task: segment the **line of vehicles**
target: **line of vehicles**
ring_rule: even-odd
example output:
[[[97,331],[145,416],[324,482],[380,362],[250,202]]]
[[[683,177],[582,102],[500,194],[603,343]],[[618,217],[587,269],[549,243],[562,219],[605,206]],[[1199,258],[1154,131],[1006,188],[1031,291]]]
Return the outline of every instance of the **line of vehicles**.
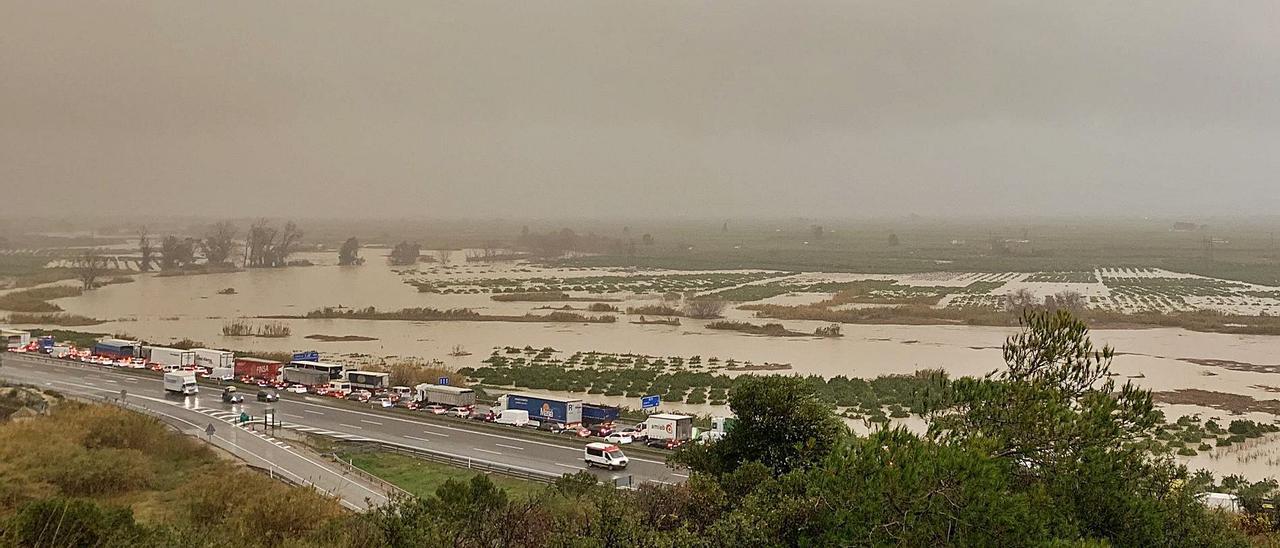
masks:
[[[709,441],[718,439],[733,426],[733,417],[716,417],[709,431],[695,429],[693,416],[667,413],[652,414],[634,425],[621,425],[619,407],[586,403],[577,398],[516,392],[499,395],[496,405],[478,404],[474,389],[423,382],[414,386],[391,386],[389,373],[351,369],[341,364],[302,359],[283,362],[253,357],[238,357],[228,351],[202,348],[182,349],[147,345],[119,338],[102,338],[87,350],[56,344],[52,337],[41,337],[35,340],[10,338],[10,350],[44,353],[54,357],[120,367],[145,368],[162,372],[164,391],[185,397],[199,393],[198,377],[258,385],[258,401],[276,402],[280,390],[320,395],[390,407],[400,407],[445,415],[586,438],[601,438],[584,448],[584,460],[590,465],[614,469],[626,467],[626,458],[618,446],[640,442],[654,447],[673,448],[694,440]],[[227,403],[243,403],[244,397],[234,385],[222,388],[222,400]]]

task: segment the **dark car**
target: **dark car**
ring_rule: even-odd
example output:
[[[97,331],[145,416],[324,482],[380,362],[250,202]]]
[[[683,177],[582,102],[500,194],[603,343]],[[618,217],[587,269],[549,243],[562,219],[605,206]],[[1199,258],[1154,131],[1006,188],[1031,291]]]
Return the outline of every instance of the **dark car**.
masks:
[[[263,402],[273,402],[278,401],[279,397],[277,392],[273,390],[261,390],[257,392],[257,400]]]
[[[222,393],[222,402],[236,404],[243,402],[243,396],[238,393],[237,392],[235,387],[226,387]]]
[[[614,428],[612,426],[603,424],[596,424],[588,427],[591,436],[601,437],[605,437],[614,432]]]

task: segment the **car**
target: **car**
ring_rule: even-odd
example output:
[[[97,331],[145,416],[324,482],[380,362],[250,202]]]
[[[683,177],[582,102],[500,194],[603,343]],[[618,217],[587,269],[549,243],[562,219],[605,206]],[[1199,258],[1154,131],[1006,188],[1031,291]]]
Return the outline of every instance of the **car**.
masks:
[[[606,442],[614,444],[629,444],[633,442],[634,438],[628,434],[618,433],[613,433],[604,438]]]
[[[309,391],[306,386],[299,385],[295,385],[287,388],[288,391],[299,394],[305,394]]]
[[[395,403],[390,399],[385,397],[372,400],[377,404],[384,408],[394,407]]]
[[[602,424],[596,424],[588,427],[589,433],[590,436],[604,437],[614,432],[613,426]]]
[[[460,407],[454,407],[448,410],[447,414],[451,416],[455,416],[460,418],[464,418],[468,417],[471,413],[471,409],[467,407]]]
[[[221,398],[224,403],[229,403],[236,404],[243,403],[244,399],[243,395],[238,393],[235,387],[226,387],[222,393]]]
[[[263,390],[259,390],[257,393],[257,400],[263,402],[273,402],[278,401],[279,397],[275,391]]]
[[[359,392],[353,392],[346,395],[345,398],[350,401],[365,402],[369,401],[369,395]],[[342,397],[340,391],[334,391],[333,393],[337,395],[337,397]]]
[[[621,428],[617,433],[630,436],[633,440],[640,439],[645,439],[648,437],[642,431],[632,427]]]

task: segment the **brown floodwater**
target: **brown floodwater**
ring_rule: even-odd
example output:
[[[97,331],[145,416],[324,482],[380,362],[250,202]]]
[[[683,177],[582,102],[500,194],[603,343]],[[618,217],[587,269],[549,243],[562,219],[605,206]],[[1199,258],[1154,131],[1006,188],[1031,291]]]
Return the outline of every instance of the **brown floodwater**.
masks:
[[[523,314],[551,303],[495,302],[487,294],[451,295],[421,293],[403,281],[406,277],[367,250],[368,264],[352,267],[336,267],[333,254],[301,254],[318,266],[174,277],[139,275],[134,283],[109,286],[56,302],[69,312],[111,320],[88,329],[126,334],[154,341],[190,338],[212,346],[248,350],[317,350],[331,355],[354,353],[436,359],[454,367],[477,366],[496,346],[552,347],[565,353],[595,351],[663,356],[694,356],[791,364],[793,373],[866,377],[940,367],[956,375],[979,375],[1002,367],[1000,345],[1015,330],[1006,328],[957,326],[844,325],[841,338],[792,337],[778,338],[704,329],[705,321],[683,319],[680,326],[632,325],[624,315],[614,324],[479,322],[433,322],[290,319],[291,337],[276,339],[222,336],[220,327],[231,319],[283,314],[299,315],[323,306],[376,307],[387,310],[408,307],[469,308],[492,314]],[[1258,364],[1280,363],[1280,337],[1198,333],[1179,329],[1095,330],[1093,341],[1117,348],[1113,372],[1155,391],[1191,388],[1248,395],[1262,400],[1278,397],[1258,386],[1280,386],[1280,374],[1193,364],[1182,359],[1219,360]],[[446,270],[423,263],[412,276],[422,279],[619,275],[616,270],[556,270],[515,263],[488,265],[463,264]],[[1221,470],[1274,476],[1277,446],[1273,439],[1247,454],[1242,449],[1195,457],[1191,462]],[[319,342],[304,338],[313,334],[373,337],[373,341]],[[655,297],[620,294],[619,308],[655,302]],[[786,328],[810,332],[822,322],[785,321]],[[672,406],[702,413],[719,411],[709,406]],[[458,344],[473,355],[455,358],[448,354]],[[751,319],[749,311],[728,310],[731,319]],[[1187,408],[1211,416],[1227,416],[1223,411]],[[218,295],[223,288],[235,288],[235,295]],[[604,402],[638,406],[621,400]]]

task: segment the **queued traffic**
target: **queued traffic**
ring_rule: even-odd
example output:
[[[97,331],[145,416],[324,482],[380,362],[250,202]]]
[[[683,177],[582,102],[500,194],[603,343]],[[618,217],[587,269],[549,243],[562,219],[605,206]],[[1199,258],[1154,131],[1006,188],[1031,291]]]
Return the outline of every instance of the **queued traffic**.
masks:
[[[445,376],[437,383],[421,383],[414,386],[392,386],[390,373],[349,369],[343,364],[321,362],[316,351],[295,354],[289,362],[237,355],[229,351],[203,348],[184,349],[145,345],[137,341],[114,338],[100,338],[89,350],[58,343],[49,335],[32,339],[24,331],[6,330],[9,350],[43,354],[55,358],[115,367],[152,370],[162,374],[164,391],[184,397],[199,393],[199,378],[222,383],[222,402],[233,404],[244,402],[245,394],[229,382],[258,387],[255,397],[264,403],[278,400],[280,391],[331,397],[390,408],[397,407],[439,415],[538,430],[580,438],[598,438],[583,449],[583,461],[589,466],[617,469],[626,468],[627,459],[618,446],[634,443],[669,449],[694,440],[708,441],[717,439],[733,426],[733,418],[714,417],[711,431],[697,431],[693,416],[655,412],[634,425],[621,425],[619,407],[586,403],[576,398],[514,392],[497,396],[496,405],[478,404],[475,389],[449,385]]]

